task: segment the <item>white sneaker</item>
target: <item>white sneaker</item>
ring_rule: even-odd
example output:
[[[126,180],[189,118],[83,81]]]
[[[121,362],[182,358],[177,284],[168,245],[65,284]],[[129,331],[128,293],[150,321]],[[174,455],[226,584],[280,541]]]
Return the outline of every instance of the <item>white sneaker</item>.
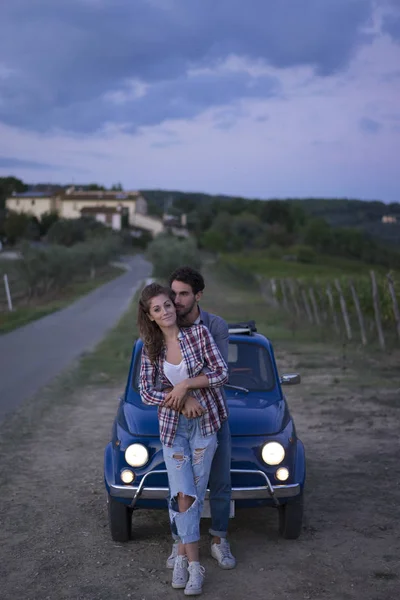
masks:
[[[192,595],[200,595],[202,592],[202,587],[204,580],[205,569],[201,566],[199,562],[190,562],[188,567],[189,579],[187,583],[184,591],[185,595],[191,596]]]
[[[211,544],[211,556],[216,559],[220,567],[224,569],[233,569],[236,565],[236,560],[232,554],[230,548],[229,542],[225,538],[221,538],[220,544],[214,543]]]
[[[175,589],[181,589],[185,588],[189,578],[188,567],[188,561],[186,556],[178,555],[175,559],[174,568],[172,578],[172,587]]]
[[[174,542],[172,546],[172,551],[166,562],[166,568],[170,569],[174,569],[175,560],[178,554],[178,548],[179,542]]]

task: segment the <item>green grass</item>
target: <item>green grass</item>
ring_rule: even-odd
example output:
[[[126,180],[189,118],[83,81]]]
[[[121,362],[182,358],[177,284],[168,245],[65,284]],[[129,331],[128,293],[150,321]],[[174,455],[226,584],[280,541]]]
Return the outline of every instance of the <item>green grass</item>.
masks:
[[[45,299],[26,305],[18,305],[11,313],[5,308],[0,314],[0,334],[6,333],[40,318],[64,308],[80,297],[90,292],[96,288],[110,281],[125,272],[118,267],[108,266],[93,280],[90,279],[86,281],[73,283],[65,289],[59,297],[50,300]],[[2,276],[1,278],[0,285],[3,285]]]
[[[350,275],[369,274],[371,269],[379,273],[387,273],[388,269],[384,267],[368,265],[359,261],[327,256],[318,256],[315,263],[309,264],[294,261],[269,258],[267,251],[253,251],[236,254],[226,254],[222,256],[222,262],[228,265],[232,265],[238,268],[248,270],[256,274],[274,278],[284,277],[330,279],[333,277],[339,277],[343,275]]]

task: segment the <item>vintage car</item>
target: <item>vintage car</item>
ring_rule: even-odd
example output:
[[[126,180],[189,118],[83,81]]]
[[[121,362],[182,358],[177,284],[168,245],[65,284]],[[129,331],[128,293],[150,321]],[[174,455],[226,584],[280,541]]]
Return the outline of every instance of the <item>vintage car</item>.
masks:
[[[229,418],[232,440],[231,480],[232,484],[231,516],[234,516],[235,508],[261,506],[276,507],[279,517],[279,531],[284,538],[295,539],[301,534],[303,511],[303,494],[306,471],[304,445],[297,437],[295,427],[281,386],[300,383],[299,374],[278,374],[272,344],[267,338],[257,332],[254,322],[230,326],[229,349],[229,383],[225,387],[229,410]],[[138,386],[142,342],[138,339],[134,346],[126,388],[120,402],[112,430],[112,439],[105,448],[104,471],[110,529],[113,540],[122,542],[130,540],[133,511],[140,509],[167,509],[168,481],[159,436],[157,407],[143,404],[139,395]],[[208,491],[202,516],[209,516]]]

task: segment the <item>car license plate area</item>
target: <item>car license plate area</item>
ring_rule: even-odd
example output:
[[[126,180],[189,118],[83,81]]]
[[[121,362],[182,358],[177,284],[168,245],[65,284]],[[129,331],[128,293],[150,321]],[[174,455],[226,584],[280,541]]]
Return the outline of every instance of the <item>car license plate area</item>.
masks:
[[[210,504],[209,500],[204,500],[203,511],[201,517],[202,518],[211,518],[211,513]],[[235,501],[233,500],[231,501],[230,502],[230,513],[229,518],[234,518],[235,514]]]

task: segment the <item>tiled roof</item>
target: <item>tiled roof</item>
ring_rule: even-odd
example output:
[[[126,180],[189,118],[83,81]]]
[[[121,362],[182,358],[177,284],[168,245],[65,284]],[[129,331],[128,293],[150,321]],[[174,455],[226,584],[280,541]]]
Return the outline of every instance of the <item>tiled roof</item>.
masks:
[[[42,197],[45,198],[49,197],[49,194],[43,193],[45,192],[31,191],[25,191],[27,192],[19,193],[13,193],[12,197],[19,198],[38,198]]]
[[[83,192],[75,192],[77,193],[64,194],[59,196],[62,201],[87,201],[89,202],[94,201],[105,200],[109,201],[112,200],[117,202],[122,201],[132,201],[137,199],[138,195],[137,193],[125,193],[121,192],[117,193],[102,192],[94,193],[87,194]]]

